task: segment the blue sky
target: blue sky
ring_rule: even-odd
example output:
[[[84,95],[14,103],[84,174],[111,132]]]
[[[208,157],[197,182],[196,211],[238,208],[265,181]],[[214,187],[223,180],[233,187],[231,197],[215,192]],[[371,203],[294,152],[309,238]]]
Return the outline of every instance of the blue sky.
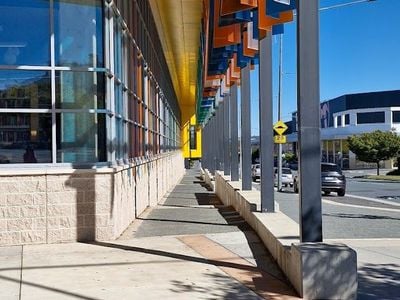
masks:
[[[356,4],[339,8],[334,8],[320,12],[320,95],[321,101],[328,100],[344,94],[377,91],[400,89],[400,0],[375,0],[377,1]],[[283,74],[282,118],[285,122],[291,119],[291,113],[296,110],[296,39],[295,35],[296,23],[285,24],[285,30],[283,44]],[[258,68],[251,73],[252,97],[252,135],[258,135]],[[274,83],[274,120],[277,121],[278,67],[279,37],[273,37]],[[320,8],[343,3],[353,2],[349,0],[320,0]]]

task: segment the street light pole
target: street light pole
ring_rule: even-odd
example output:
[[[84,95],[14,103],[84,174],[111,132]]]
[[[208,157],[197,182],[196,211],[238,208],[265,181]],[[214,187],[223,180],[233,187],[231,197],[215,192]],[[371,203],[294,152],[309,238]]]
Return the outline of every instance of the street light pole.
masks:
[[[278,102],[278,121],[282,120],[281,119],[281,111],[282,91],[282,78],[283,72],[282,74],[283,64],[283,57],[282,53],[283,49],[283,34],[281,34],[280,37],[280,42],[279,63],[279,81]],[[277,168],[278,166],[277,175],[277,185],[278,191],[282,191],[282,145],[280,142],[278,145],[278,163]]]

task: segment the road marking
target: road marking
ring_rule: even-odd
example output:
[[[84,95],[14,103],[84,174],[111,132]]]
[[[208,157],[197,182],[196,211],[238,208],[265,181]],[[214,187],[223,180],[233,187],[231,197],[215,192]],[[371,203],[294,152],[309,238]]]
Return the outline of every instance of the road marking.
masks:
[[[331,239],[324,239],[324,241],[399,241],[400,243],[400,238],[342,238],[340,239],[335,238]]]
[[[384,200],[382,200],[374,198],[367,197],[355,195],[349,194],[345,194],[349,197],[360,199],[366,200],[383,204],[386,204],[394,206],[399,206],[400,208],[400,203]]]
[[[366,209],[377,210],[395,212],[400,212],[400,209],[383,208],[377,207],[364,206],[351,204],[340,203],[325,199],[322,199],[322,202],[332,205],[349,207]]]

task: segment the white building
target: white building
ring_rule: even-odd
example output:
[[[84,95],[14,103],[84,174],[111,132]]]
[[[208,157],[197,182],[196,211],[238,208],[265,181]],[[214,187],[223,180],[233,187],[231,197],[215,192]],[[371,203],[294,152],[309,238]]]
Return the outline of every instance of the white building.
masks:
[[[347,138],[350,136],[370,132],[377,130],[386,131],[394,131],[400,134],[400,90],[386,91],[344,95],[328,101],[322,102],[320,111],[321,121],[321,151],[322,161],[338,163],[345,169],[376,167],[374,165],[357,160],[356,156],[348,149]],[[297,136],[297,112],[292,113],[292,121],[287,123],[290,129],[287,139],[289,143],[294,143],[294,148],[296,148]],[[382,167],[389,168],[393,168],[393,161],[387,161],[382,163]]]

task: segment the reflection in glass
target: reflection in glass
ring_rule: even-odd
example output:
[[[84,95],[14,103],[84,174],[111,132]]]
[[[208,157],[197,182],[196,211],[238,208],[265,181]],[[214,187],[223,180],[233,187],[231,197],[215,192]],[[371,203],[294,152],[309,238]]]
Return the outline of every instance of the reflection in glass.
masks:
[[[56,72],[56,108],[77,109],[85,108],[90,109],[102,109],[105,107],[104,94],[104,73],[88,72],[80,72],[63,71],[59,72]]]
[[[10,70],[0,70],[0,108],[51,108],[51,85],[50,72],[42,71],[32,71]]]
[[[68,163],[74,163],[78,162],[91,163],[106,161],[105,132],[105,115],[103,114],[75,113],[61,113],[57,115],[57,162]]]
[[[50,65],[50,47],[49,0],[1,0],[0,5],[0,65]]]
[[[54,3],[56,59],[56,65],[65,66],[98,67],[103,67],[103,42],[102,38],[103,34],[103,9],[101,0],[86,0],[82,1],[70,0],[56,0]]]
[[[52,159],[51,148],[51,123],[51,114],[7,113],[0,113],[0,164],[11,163],[50,163]]]

